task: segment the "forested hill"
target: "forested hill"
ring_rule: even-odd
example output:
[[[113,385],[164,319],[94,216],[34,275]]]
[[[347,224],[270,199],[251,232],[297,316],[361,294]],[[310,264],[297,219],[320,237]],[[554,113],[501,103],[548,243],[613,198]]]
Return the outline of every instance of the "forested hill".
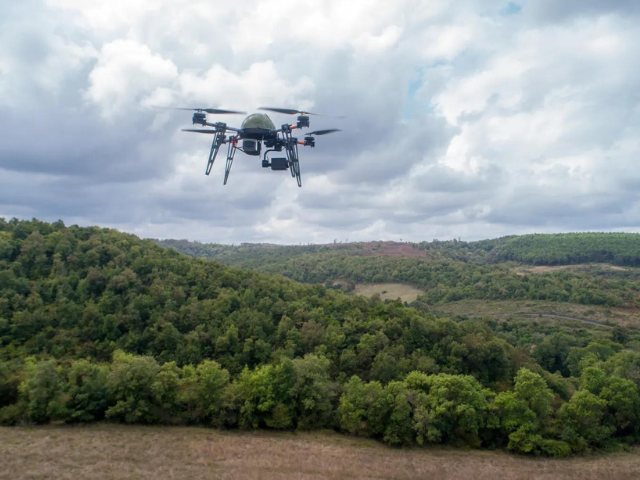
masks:
[[[479,264],[487,264],[511,261],[533,265],[570,265],[586,263],[607,263],[623,266],[640,266],[640,233],[608,233],[588,232],[584,233],[550,234],[537,234],[501,237],[496,239],[468,242],[455,240],[412,243],[392,242],[361,242],[320,245],[303,245],[244,244],[237,246],[195,242],[184,240],[156,240],[160,245],[171,248],[194,257],[211,258],[230,265],[253,268],[284,261],[301,255],[340,253],[353,256],[371,256],[401,258],[428,258],[434,260],[447,259]]]
[[[214,259],[227,264],[273,274],[280,274],[301,282],[335,284],[349,291],[357,283],[405,283],[426,291],[418,300],[429,305],[466,299],[495,300],[545,300],[583,304],[618,306],[640,306],[640,271],[633,269],[613,269],[592,268],[588,271],[551,271],[530,276],[515,268],[514,262],[533,264],[548,263],[555,265],[562,259],[574,262],[603,261],[607,259],[615,263],[634,264],[640,259],[640,235],[636,234],[595,234],[529,235],[476,242],[438,241],[413,244],[390,242],[298,246],[250,245],[231,246],[174,240],[159,241],[161,245],[195,256]]]
[[[130,423],[199,424],[229,428],[305,429],[332,428],[346,433],[376,438],[393,445],[447,444],[507,448],[513,451],[558,456],[635,441],[640,433],[640,415],[638,334],[622,329],[564,331],[554,326],[497,323],[492,321],[440,319],[398,303],[352,296],[317,285],[305,285],[280,277],[226,267],[219,263],[192,258],[114,230],[0,219],[0,424],[107,421]]]
[[[640,234],[630,233],[569,233],[567,234],[540,234],[506,237],[494,241],[476,242],[477,246],[491,247],[488,251],[488,258],[490,262],[514,261],[534,265],[566,265],[596,262],[600,262],[623,266],[640,266]]]

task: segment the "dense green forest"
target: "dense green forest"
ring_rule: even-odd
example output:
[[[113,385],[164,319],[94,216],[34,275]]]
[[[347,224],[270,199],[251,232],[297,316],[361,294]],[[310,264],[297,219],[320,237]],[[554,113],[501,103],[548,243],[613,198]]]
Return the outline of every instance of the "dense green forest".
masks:
[[[616,265],[640,267],[640,234],[630,233],[611,233],[586,232],[582,233],[552,234],[537,234],[503,237],[494,239],[470,242],[456,240],[407,243],[413,248],[424,252],[430,260],[456,260],[480,265],[512,261],[533,265],[572,265],[586,263],[608,263]],[[211,258],[226,264],[247,268],[255,268],[269,264],[284,261],[305,254],[323,254],[341,252],[351,255],[375,255],[375,248],[371,251],[365,249],[361,243],[339,243],[327,245],[290,245],[256,244],[228,245],[194,242],[186,240],[155,240],[160,244],[194,257]],[[383,246],[386,242],[369,242]]]
[[[6,424],[107,421],[158,424],[203,424],[221,428],[309,429],[332,428],[350,434],[376,438],[393,445],[445,444],[508,449],[514,452],[559,456],[634,443],[640,433],[640,337],[634,330],[569,328],[523,323],[443,319],[399,303],[353,296],[316,284],[302,284],[280,276],[229,267],[218,262],[196,259],[114,230],[0,219],[0,422]],[[479,282],[492,271],[472,270]],[[602,295],[627,295],[610,289]],[[589,290],[598,293],[598,283]]]
[[[489,250],[488,259],[492,262],[514,261],[536,265],[565,265],[595,262],[601,262],[624,266],[640,266],[640,234],[624,233],[568,233],[570,234],[540,235],[542,234],[506,237],[496,242],[494,247]]]
[[[550,235],[509,237],[492,241],[469,243],[456,241],[415,244],[414,249],[427,251],[426,257],[394,257],[379,255],[356,244],[329,246],[291,246],[257,245],[230,246],[171,240],[158,242],[163,245],[192,256],[215,259],[227,264],[262,272],[282,275],[300,282],[311,283],[340,284],[348,290],[355,283],[379,283],[394,282],[410,284],[426,291],[419,299],[421,304],[432,305],[466,299],[500,300],[513,299],[543,300],[575,303],[579,304],[635,307],[640,306],[640,272],[634,269],[623,271],[592,269],[588,271],[560,271],[528,275],[514,269],[514,263],[494,263],[499,259],[516,260],[511,252],[521,251],[520,257],[534,259],[531,263],[541,263],[542,257],[525,255],[527,242],[534,240],[533,251],[551,254],[562,250],[560,245],[569,245],[572,238],[591,239],[594,245],[602,238],[622,239],[617,255],[621,259],[623,248],[635,248],[640,259],[640,234],[569,234],[555,236]],[[547,244],[555,238],[562,238],[557,250],[536,245],[537,237],[542,237]],[[590,253],[580,254],[581,243],[575,243],[571,259],[585,258]],[[593,249],[591,259],[598,259]]]

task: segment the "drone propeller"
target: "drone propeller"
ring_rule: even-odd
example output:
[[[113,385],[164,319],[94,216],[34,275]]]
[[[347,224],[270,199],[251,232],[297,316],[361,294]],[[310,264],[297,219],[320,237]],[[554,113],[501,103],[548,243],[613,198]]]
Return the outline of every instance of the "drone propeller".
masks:
[[[313,132],[305,133],[305,135],[323,135],[335,132],[341,131],[341,129],[326,129],[324,130],[318,130]]]
[[[220,109],[212,108],[201,108],[179,107],[154,107],[157,108],[173,110],[183,110],[190,111],[203,112],[211,114],[245,114],[248,112],[229,110]]]
[[[187,132],[201,133],[208,134],[214,134],[218,132],[216,130],[198,129],[182,129],[182,131]]]
[[[307,111],[283,108],[267,107],[259,107],[260,110],[264,110],[271,111],[284,114],[293,115],[299,114],[302,115],[306,115],[323,116],[339,118],[344,118],[344,116],[329,115],[313,113]]]

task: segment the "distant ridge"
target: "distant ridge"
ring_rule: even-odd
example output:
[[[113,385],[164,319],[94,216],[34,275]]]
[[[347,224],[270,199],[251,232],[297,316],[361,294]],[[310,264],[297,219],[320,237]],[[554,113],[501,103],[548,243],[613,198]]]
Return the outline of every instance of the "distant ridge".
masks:
[[[583,232],[579,233],[514,235],[491,239],[468,242],[458,240],[414,242],[378,241],[299,245],[282,245],[267,243],[243,243],[238,246],[182,240],[153,240],[161,245],[195,257],[212,258],[226,263],[242,266],[251,258],[261,265],[269,260],[290,258],[305,254],[336,251],[348,252],[354,255],[407,258],[425,258],[435,256],[482,264],[512,261],[532,265],[572,265],[586,263],[609,263],[622,266],[640,266],[640,233]],[[256,253],[265,257],[260,259],[254,258]]]

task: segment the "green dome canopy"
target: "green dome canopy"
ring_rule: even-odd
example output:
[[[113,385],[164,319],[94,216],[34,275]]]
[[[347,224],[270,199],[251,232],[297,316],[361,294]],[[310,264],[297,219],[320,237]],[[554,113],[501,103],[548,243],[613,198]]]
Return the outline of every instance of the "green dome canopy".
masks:
[[[260,113],[255,113],[248,116],[243,122],[241,126],[242,129],[260,129],[275,130],[276,128],[274,124],[270,118],[266,114]]]

